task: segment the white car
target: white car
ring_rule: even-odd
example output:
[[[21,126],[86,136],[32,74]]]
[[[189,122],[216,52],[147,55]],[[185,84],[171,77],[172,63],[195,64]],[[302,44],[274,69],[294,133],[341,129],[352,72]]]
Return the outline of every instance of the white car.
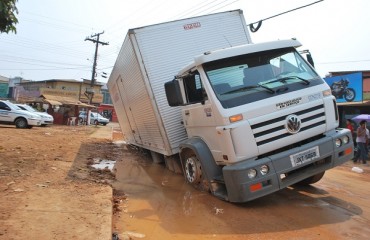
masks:
[[[31,128],[34,126],[40,126],[41,124],[41,117],[38,115],[21,109],[17,106],[9,101],[4,101],[0,100],[0,124],[14,125],[18,128]]]
[[[90,124],[92,124],[96,125],[101,124],[105,126],[106,125],[109,123],[109,119],[108,119],[104,117],[100,114],[96,112],[90,112]],[[87,122],[87,116],[85,111],[81,111],[79,114],[79,122],[82,123]]]
[[[53,116],[45,112],[40,112],[36,110],[30,106],[26,104],[16,104],[17,106],[23,110],[25,110],[38,115],[41,117],[41,126],[44,126],[53,124],[54,120]]]

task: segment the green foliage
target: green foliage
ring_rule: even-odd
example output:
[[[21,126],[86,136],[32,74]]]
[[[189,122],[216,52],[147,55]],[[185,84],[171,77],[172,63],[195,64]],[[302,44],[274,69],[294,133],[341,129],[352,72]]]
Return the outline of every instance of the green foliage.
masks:
[[[0,0],[0,33],[4,33],[3,32],[7,33],[12,32],[16,33],[16,29],[15,24],[17,24],[18,20],[15,14],[18,14],[18,10],[16,6],[16,2],[19,0]]]

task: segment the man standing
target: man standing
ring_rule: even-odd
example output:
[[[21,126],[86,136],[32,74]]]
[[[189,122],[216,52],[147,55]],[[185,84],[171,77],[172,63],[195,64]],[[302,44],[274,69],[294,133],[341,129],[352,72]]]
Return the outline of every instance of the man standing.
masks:
[[[367,133],[366,122],[367,121],[363,120],[360,122],[360,126],[357,129],[357,136],[356,140],[359,153],[358,155],[359,157],[358,159],[354,159],[354,162],[357,162],[357,160],[361,160],[363,164],[366,164],[367,158],[367,152],[368,154],[367,147]]]

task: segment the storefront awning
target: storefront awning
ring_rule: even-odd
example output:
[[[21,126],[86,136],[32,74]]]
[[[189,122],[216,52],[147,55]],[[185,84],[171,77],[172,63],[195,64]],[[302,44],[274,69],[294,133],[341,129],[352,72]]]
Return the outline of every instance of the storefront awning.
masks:
[[[64,105],[62,103],[54,100],[48,99],[44,99],[44,101],[52,105],[59,105],[57,106]]]
[[[46,94],[44,94],[40,96],[44,101],[49,103],[52,105],[70,105],[82,107],[91,108],[95,108],[96,106],[83,103],[80,101],[74,98],[70,97],[59,96]]]

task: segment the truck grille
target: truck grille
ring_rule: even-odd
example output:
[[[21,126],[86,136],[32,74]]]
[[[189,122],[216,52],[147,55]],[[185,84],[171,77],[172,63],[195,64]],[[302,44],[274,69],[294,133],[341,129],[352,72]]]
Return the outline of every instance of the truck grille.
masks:
[[[283,139],[292,135],[285,130],[286,119],[289,115],[294,114],[300,117],[302,126],[299,132],[304,132],[316,127],[326,124],[325,117],[325,113],[324,104],[319,104],[321,105],[314,106],[310,108],[290,113],[285,115],[252,125],[251,126],[252,130],[254,133],[254,137],[256,141],[257,146],[261,146],[265,144],[270,143],[277,140]],[[258,128],[263,128],[263,131],[259,131]]]

